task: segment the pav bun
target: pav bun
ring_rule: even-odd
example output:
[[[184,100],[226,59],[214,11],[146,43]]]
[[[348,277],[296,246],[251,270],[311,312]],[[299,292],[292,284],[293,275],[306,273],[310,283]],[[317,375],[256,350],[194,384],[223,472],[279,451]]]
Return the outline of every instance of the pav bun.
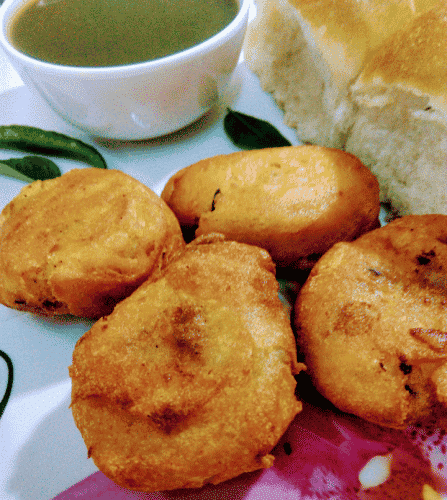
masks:
[[[442,7],[434,9],[416,18],[407,29],[396,32],[369,59],[358,79],[351,88],[351,95],[356,108],[356,115],[344,148],[359,157],[377,177],[381,186],[381,199],[390,203],[401,215],[435,213],[447,214],[447,172],[445,166],[447,162],[447,91],[445,83],[447,79],[447,52],[444,44],[447,39],[447,4],[443,3]]]

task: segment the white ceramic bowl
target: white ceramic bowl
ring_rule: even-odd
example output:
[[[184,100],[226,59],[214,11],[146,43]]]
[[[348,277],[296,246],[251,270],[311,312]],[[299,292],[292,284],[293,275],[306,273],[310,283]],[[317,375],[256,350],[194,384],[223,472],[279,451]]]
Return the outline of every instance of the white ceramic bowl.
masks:
[[[196,120],[213,106],[228,83],[239,59],[248,19],[250,0],[239,0],[239,11],[235,19],[223,30],[203,43],[173,55],[147,62],[121,66],[103,67],[73,67],[47,63],[28,56],[13,47],[7,36],[8,24],[13,16],[28,0],[6,0],[0,9],[0,44],[25,84],[35,87],[51,107],[69,122],[93,135],[108,138],[131,140],[150,138],[173,132]]]

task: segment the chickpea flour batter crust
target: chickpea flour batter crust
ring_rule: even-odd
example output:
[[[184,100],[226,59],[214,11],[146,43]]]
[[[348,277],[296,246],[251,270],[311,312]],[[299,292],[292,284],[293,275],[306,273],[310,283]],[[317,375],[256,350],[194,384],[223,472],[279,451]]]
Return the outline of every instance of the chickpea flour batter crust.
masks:
[[[193,237],[215,232],[223,233],[229,239],[258,246],[266,249],[278,267],[301,269],[310,269],[322,254],[338,241],[351,241],[362,234],[379,226],[378,219],[380,207],[378,182],[366,167],[354,156],[339,150],[314,146],[291,146],[239,152],[207,158],[185,168],[173,175],[166,185],[161,196],[175,213],[185,234]]]
[[[0,215],[0,303],[12,308],[48,315],[72,314],[83,317],[98,318],[111,312],[116,303],[129,295],[144,281],[168,264],[185,246],[178,222],[170,209],[155,193],[138,181],[120,171],[90,168],[72,170],[54,179],[34,182],[26,186],[4,209]]]
[[[296,345],[288,316],[278,297],[278,286],[274,273],[274,264],[266,251],[256,247],[223,240],[221,234],[198,238],[186,247],[186,252],[169,266],[159,280],[146,282],[128,298],[118,304],[112,314],[99,320],[77,343],[70,372],[72,380],[72,410],[75,421],[84,439],[89,455],[104,474],[123,487],[144,491],[156,491],[199,487],[208,483],[216,484],[246,472],[271,466],[275,457],[270,453],[302,406],[295,396],[295,374],[306,367],[296,360]]]
[[[313,269],[296,302],[295,315],[299,349],[303,355],[311,377],[318,390],[338,408],[384,426],[403,428],[410,424],[437,421],[445,430],[447,420],[447,215],[411,215],[396,220],[363,236],[351,243],[338,243],[324,255]]]

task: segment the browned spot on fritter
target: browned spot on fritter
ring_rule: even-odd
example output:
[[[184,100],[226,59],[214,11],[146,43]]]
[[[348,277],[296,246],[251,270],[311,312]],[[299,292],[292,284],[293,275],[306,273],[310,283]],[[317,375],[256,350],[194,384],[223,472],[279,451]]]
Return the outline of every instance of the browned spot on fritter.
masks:
[[[179,353],[181,358],[186,357],[189,359],[199,359],[203,350],[203,336],[202,331],[205,325],[205,320],[200,307],[187,305],[189,306],[180,306],[175,309],[173,315],[173,330],[174,346]]]
[[[118,396],[116,399],[116,404],[121,408],[124,410],[129,409],[134,403],[134,402],[130,396],[126,394],[125,394]]]
[[[337,321],[334,326],[334,331],[341,331],[348,335],[353,336],[364,333],[372,328],[373,318],[371,311],[371,305],[363,302],[349,302],[342,307],[338,315]]]
[[[59,309],[65,305],[61,302],[57,301],[53,301],[45,300],[42,305],[46,309],[55,309],[53,310]]]
[[[174,430],[178,428],[180,424],[184,422],[189,417],[189,413],[177,412],[172,408],[168,406],[159,411],[155,412],[148,416],[157,426],[160,430],[166,434],[171,434]]]
[[[420,341],[429,346],[434,351],[440,352],[444,351],[447,345],[447,332],[434,329],[414,328],[409,331],[410,335],[416,338]]]
[[[412,366],[408,364],[406,359],[405,356],[401,356],[399,357],[400,363],[399,368],[401,372],[405,375],[407,375],[411,373],[412,371]]]
[[[436,257],[434,250],[432,250],[428,252],[423,252],[419,255],[416,258],[417,261],[419,265],[427,265],[431,263],[432,259]]]

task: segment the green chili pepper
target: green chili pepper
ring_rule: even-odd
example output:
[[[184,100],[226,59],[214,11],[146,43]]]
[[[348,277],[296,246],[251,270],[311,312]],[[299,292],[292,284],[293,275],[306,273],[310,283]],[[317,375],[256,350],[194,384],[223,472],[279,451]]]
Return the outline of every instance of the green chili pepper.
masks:
[[[11,149],[29,152],[50,155],[70,159],[82,161],[96,168],[107,168],[106,162],[102,155],[92,146],[79,140],[57,132],[43,130],[35,127],[20,125],[8,125],[6,126],[0,126],[0,147],[4,149]]]

